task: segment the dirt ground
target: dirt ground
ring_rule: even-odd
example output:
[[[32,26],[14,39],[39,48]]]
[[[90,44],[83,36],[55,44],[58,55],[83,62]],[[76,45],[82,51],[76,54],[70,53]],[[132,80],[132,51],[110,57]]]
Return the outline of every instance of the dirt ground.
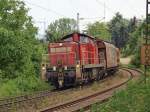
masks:
[[[74,90],[71,91],[66,93],[65,91],[64,95],[62,92],[62,94],[50,96],[51,97],[47,98],[43,106],[39,107],[40,109],[44,107],[48,107],[50,106],[54,107],[52,106],[59,104],[57,105],[64,103],[62,102],[66,102],[71,101],[76,99],[81,98],[84,96],[87,96],[96,92],[104,90],[110,86],[116,85],[117,82],[120,83],[128,79],[129,76],[121,70],[117,72],[115,76],[107,78],[105,81],[95,82],[89,87],[80,89]]]
[[[124,58],[120,58],[120,63],[124,65],[126,65],[130,64],[131,60],[131,57],[128,57]]]

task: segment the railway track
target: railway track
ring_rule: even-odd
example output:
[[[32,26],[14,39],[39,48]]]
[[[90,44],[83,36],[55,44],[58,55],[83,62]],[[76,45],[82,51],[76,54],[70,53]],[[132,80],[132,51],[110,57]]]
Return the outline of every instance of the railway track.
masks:
[[[108,100],[112,95],[115,91],[121,88],[125,87],[126,83],[127,83],[134,78],[137,74],[136,72],[135,74],[135,71],[141,74],[142,72],[142,71],[135,69],[123,68],[119,68],[129,73],[130,75],[129,79],[123,82],[111,87],[107,89],[96,93],[82,98],[75,100],[71,102],[69,102],[59,105],[52,107],[50,107],[46,109],[39,111],[42,112],[77,112],[81,110],[79,109],[83,109],[88,110],[92,104],[99,102],[101,102],[101,103]]]
[[[38,104],[35,102],[40,102],[41,100],[42,99],[47,98],[52,96],[56,96],[56,95],[68,93],[70,91],[75,91],[79,89],[79,87],[75,88],[73,88],[61,91],[54,90],[50,90],[42,91],[30,94],[22,95],[15,97],[1,98],[0,101],[0,112],[5,112],[16,111],[21,108],[26,106],[26,104],[28,104],[32,102],[32,106],[37,107]],[[89,85],[87,85],[82,88],[83,89],[91,86]],[[103,80],[100,82],[105,82],[103,81],[107,80],[107,78]]]
[[[62,94],[64,94],[68,92],[73,90],[77,90],[79,88],[74,88],[72,89],[65,90],[61,91],[57,91],[53,92],[51,90],[43,91],[32,94],[24,95],[16,97],[7,98],[3,99],[0,99],[0,112],[5,112],[18,111],[18,109],[23,108],[21,107],[26,108],[27,108],[26,105],[27,103],[29,107],[30,105],[28,104],[32,103],[32,107],[35,106],[33,107],[37,108],[37,105],[45,98],[46,98],[57,95]],[[42,110],[42,112],[53,112],[50,110],[55,110],[57,107],[57,111],[59,109],[67,108],[73,106],[74,104],[78,104],[83,101],[86,101],[88,99],[93,98],[99,95],[100,94],[108,92],[106,91],[102,91],[104,92],[97,93],[81,99],[75,100],[77,101],[68,102],[68,103],[57,106]],[[86,108],[89,106],[85,105],[85,109]],[[114,89],[112,88],[108,89],[110,90]],[[123,85],[122,83],[120,86]],[[104,102],[106,99],[105,97]],[[105,80],[106,79],[102,80],[105,81]],[[126,83],[125,81],[124,83]],[[119,85],[118,86],[119,88]]]
[[[0,99],[0,112],[6,112],[13,111],[14,109],[14,111],[18,109],[16,108],[19,108],[29,102],[35,100],[40,100],[38,99],[45,97],[43,96],[48,96],[52,94],[51,90],[46,90],[48,91],[43,91],[32,94],[23,95],[15,97],[11,97],[2,99]]]
[[[32,103],[32,107],[33,105],[36,109],[37,105],[37,102],[40,102],[41,100],[49,97],[63,94],[68,93],[68,92],[73,90],[74,91],[80,88],[70,88],[72,89],[61,90],[63,91],[55,90],[47,90],[34,93],[30,94],[22,95],[16,97],[2,98],[0,100],[0,112],[8,112],[15,111],[23,107],[24,107],[30,103]]]

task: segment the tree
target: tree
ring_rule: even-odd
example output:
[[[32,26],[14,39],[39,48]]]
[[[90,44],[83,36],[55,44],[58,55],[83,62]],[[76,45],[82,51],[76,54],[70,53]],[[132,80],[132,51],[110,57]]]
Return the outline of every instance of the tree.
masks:
[[[116,13],[115,17],[112,17],[114,18],[110,21],[109,26],[109,27],[111,34],[111,39],[114,44],[119,48],[123,48],[128,40],[129,35],[128,32],[127,28],[128,24],[128,20],[124,19],[120,13]]]
[[[136,17],[130,19],[127,29],[128,27],[128,32],[129,36],[128,37],[128,41],[122,50],[123,55],[126,56],[131,55],[133,53],[134,55],[136,48],[136,47],[138,44],[139,39],[138,41],[139,37],[140,35],[141,37],[141,30],[138,34],[138,28],[139,28],[141,24],[139,20],[137,19],[136,18]]]
[[[0,97],[8,96],[13,95],[19,95],[25,92],[32,92],[38,90],[48,89],[49,88],[48,84],[47,84],[40,80],[40,78],[36,76],[36,74],[40,74],[39,70],[40,66],[40,62],[42,54],[44,51],[44,49],[40,43],[36,38],[37,32],[37,28],[33,25],[32,18],[33,17],[28,16],[28,10],[25,5],[23,1],[17,0],[1,0],[0,7]]]
[[[138,19],[137,21],[136,17],[134,17],[130,19],[128,26],[128,31],[131,33],[135,31],[138,26]]]
[[[141,46],[143,43],[144,42],[143,37],[144,36],[146,32],[145,31],[145,21],[143,22],[140,21],[142,20],[136,20],[136,23],[133,29],[135,29],[130,32],[130,36],[128,42],[128,43],[125,47],[124,54],[128,55],[132,55],[133,57],[131,61],[131,64],[135,65],[136,67],[140,67],[140,62],[141,64],[140,59],[140,50]]]
[[[69,33],[75,32],[76,30],[76,21],[73,19],[66,18],[62,18],[58,20],[57,20],[49,25],[47,30],[46,31],[46,37],[47,41],[57,41],[58,40],[63,36]]]
[[[23,2],[19,0],[2,0],[0,6],[0,52],[0,65],[1,77],[4,78],[12,79],[22,75],[28,75],[35,74],[34,63],[33,65],[35,54],[33,54],[33,52],[36,48],[37,50],[36,45],[37,41],[35,37],[35,36],[37,33],[37,29],[33,24],[32,19],[31,17],[27,15],[28,11],[28,10],[25,6],[24,2]],[[38,54],[37,51],[36,54]]]
[[[109,41],[110,39],[110,35],[107,24],[105,23],[96,22],[92,24],[89,24],[87,28],[87,32],[90,36],[91,35],[95,37],[99,37],[97,38],[103,39]]]

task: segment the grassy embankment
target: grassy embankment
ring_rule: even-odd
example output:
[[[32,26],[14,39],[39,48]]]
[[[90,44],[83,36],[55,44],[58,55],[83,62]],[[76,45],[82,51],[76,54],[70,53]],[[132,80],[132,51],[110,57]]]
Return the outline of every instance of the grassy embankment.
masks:
[[[127,88],[127,89],[119,91],[120,92],[115,93],[111,99],[107,102],[103,104],[102,105],[98,104],[93,105],[92,110],[92,112],[149,112],[150,110],[150,79],[149,77],[146,84],[141,82],[142,81],[134,82],[130,82],[130,83]]]
[[[40,91],[45,90],[51,89],[51,86],[43,81],[39,78],[35,76],[30,76],[32,77],[18,77],[18,78],[6,81],[7,82],[0,83],[0,98],[15,96],[23,95],[24,94],[28,94]]]
[[[121,90],[115,93],[114,94],[112,98],[107,102],[103,104],[94,104],[91,109],[92,111],[93,112],[150,112],[150,80],[149,75],[150,77],[150,72],[148,72],[148,77],[145,85],[144,80],[143,74],[138,81],[134,81],[130,82],[125,90]],[[128,67],[135,67],[132,65],[128,65]],[[143,70],[143,67],[139,68]]]

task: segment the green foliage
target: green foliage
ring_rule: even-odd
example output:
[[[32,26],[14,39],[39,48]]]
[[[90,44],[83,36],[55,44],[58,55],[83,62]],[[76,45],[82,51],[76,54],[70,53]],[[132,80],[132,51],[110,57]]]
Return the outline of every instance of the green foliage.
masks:
[[[100,112],[100,109],[98,107],[99,105],[95,103],[96,104],[93,104],[90,110],[93,112]]]
[[[123,18],[121,14],[117,13],[116,13],[115,17],[110,21],[109,25],[109,29],[111,33],[111,39],[114,44],[119,48],[123,48],[125,45],[128,39],[128,35],[129,37],[127,28],[128,24],[128,20]]]
[[[141,64],[140,57],[140,49],[139,51],[140,47],[139,50],[138,48],[134,55],[132,59],[131,60],[131,64],[132,64],[136,67],[140,68]]]
[[[136,67],[140,67],[140,48],[143,42],[143,36],[145,33],[145,23],[143,22],[138,22],[138,20],[135,20],[137,21],[133,23],[135,23],[132,27],[132,29],[129,34],[129,37],[128,42],[124,48],[123,47],[122,52],[123,56],[127,56],[131,55],[133,56],[131,62],[131,64],[135,65]],[[131,22],[133,22],[131,19],[130,24],[134,24]]]
[[[106,23],[94,22],[96,23],[90,24],[88,25],[87,32],[88,34],[93,36],[96,37],[97,37],[104,40],[110,41],[110,37],[111,37],[109,32],[108,27]]]
[[[48,88],[39,78],[40,68],[40,64],[42,53],[45,53],[44,48],[38,40],[36,39],[37,29],[33,24],[32,19],[31,17],[27,15],[28,11],[23,1],[17,0],[1,0],[0,9],[0,61],[0,92],[0,96],[7,95],[12,95],[25,92],[28,91],[34,91],[42,89]]]
[[[134,112],[132,111],[137,112],[149,112],[150,110],[149,105],[150,107],[150,98],[149,100],[150,94],[150,81],[148,78],[147,83],[147,84],[142,83],[138,81],[139,82],[130,83],[127,88],[126,90],[122,90],[118,92],[113,96],[111,100],[104,104],[99,107],[100,111],[103,112]]]
[[[38,91],[50,89],[49,85],[42,81],[38,78],[35,76],[31,76],[27,77],[23,76],[12,80],[7,81],[9,82],[3,83],[0,87],[0,97],[14,96],[28,93],[31,93],[35,91]]]
[[[46,31],[46,35],[47,41],[51,41],[51,42],[59,40],[61,37],[67,34],[69,34],[76,31],[76,21],[73,19],[66,18],[62,18],[58,20],[57,20],[49,25],[47,30]]]
[[[137,53],[137,51],[139,48],[142,42],[142,35],[141,35],[143,32],[144,28],[144,24],[143,23],[139,23],[137,21],[133,27],[132,25],[132,30],[130,30],[128,42],[124,48],[122,50],[123,55],[126,56]],[[132,21],[130,21],[130,24],[132,24]]]
[[[31,59],[34,66],[35,73],[38,75],[40,75],[40,70],[41,64],[42,54],[44,54],[45,53],[47,49],[44,48],[46,47],[42,45],[39,41],[35,41],[34,44],[32,54],[32,58]]]
[[[3,73],[3,74],[2,78],[6,78],[10,79],[15,78],[19,75],[19,72],[22,72],[24,68],[25,64],[30,62],[31,55],[30,44],[27,44],[26,40],[24,39],[19,38],[21,37],[15,36],[15,35],[13,31],[10,31],[6,29],[2,28],[0,28],[0,43],[1,41],[0,48],[1,48],[0,51],[0,64],[1,62],[0,66],[1,70]]]
[[[0,6],[0,31],[0,48],[1,46],[0,53],[0,64],[1,62],[0,68],[3,74],[2,78],[7,79],[11,79],[15,78],[19,75],[27,75],[26,72],[32,74],[34,74],[34,72],[32,68],[28,68],[33,66],[31,64],[32,53],[34,50],[34,46],[33,42],[37,40],[35,40],[35,35],[37,31],[37,28],[33,26],[31,19],[31,17],[27,16],[27,8],[26,10],[25,5],[22,1],[16,0],[10,0],[12,1],[5,0],[1,0],[2,4]],[[32,66],[28,66],[29,63]]]
[[[78,112],[84,112],[84,109],[82,109]]]

